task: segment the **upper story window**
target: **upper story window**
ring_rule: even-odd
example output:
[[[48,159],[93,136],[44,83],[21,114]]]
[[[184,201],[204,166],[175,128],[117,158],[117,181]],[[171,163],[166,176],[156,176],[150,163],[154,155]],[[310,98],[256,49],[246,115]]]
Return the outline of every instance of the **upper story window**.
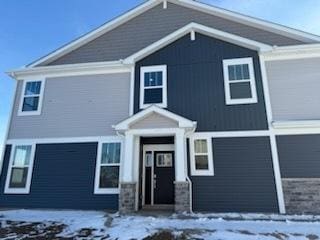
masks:
[[[106,142],[104,143],[99,143],[98,150],[96,166],[95,183],[95,189],[93,193],[98,194],[119,193],[119,179],[120,171],[121,149],[121,142]]]
[[[213,176],[214,174],[213,163],[213,158],[212,147],[211,138],[209,137],[203,136],[198,136],[191,138],[190,144],[191,156],[191,175],[198,176]]]
[[[35,145],[13,145],[9,164],[7,174],[5,189],[5,193],[20,194],[28,194],[30,191],[31,180],[33,167],[33,163],[35,151]]]
[[[25,115],[37,115],[41,114],[42,101],[45,81],[43,80],[39,80],[35,81],[24,81],[23,88],[21,94],[21,98],[19,110],[18,115],[22,116]]]
[[[140,109],[145,108],[153,104],[157,105],[164,108],[167,107],[167,65],[161,65],[159,66],[155,66],[141,67],[140,76]]]
[[[225,89],[225,97],[227,105],[240,104],[244,104],[257,103],[257,96],[255,78],[253,63],[252,58],[242,58],[238,59],[231,59],[223,60],[224,83]]]

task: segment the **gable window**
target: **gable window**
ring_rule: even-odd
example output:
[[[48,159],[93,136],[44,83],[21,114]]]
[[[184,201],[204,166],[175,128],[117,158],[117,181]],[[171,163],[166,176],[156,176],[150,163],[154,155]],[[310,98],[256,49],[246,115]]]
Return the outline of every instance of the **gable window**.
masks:
[[[141,67],[140,76],[140,108],[142,109],[154,104],[158,106],[163,108],[167,107],[167,65],[161,65],[159,66],[155,66]]]
[[[95,187],[94,194],[98,194],[119,193],[119,178],[120,170],[121,148],[121,142],[107,142],[105,143],[99,143],[98,148],[97,160],[96,164]]]
[[[35,81],[25,81],[23,85],[19,111],[18,115],[22,116],[25,115],[40,115],[41,113],[42,102],[44,87],[44,80],[39,80]]]
[[[254,71],[253,62],[252,58],[242,58],[238,59],[231,59],[223,60],[224,83],[225,89],[225,97],[227,105],[240,104],[244,104],[257,103],[257,96]]]
[[[205,137],[198,136],[190,139],[191,161],[191,175],[198,176],[212,176],[214,175],[213,164],[213,158],[212,147],[211,138],[207,137]]]
[[[20,194],[28,194],[30,191],[31,179],[32,175],[33,165],[35,150],[35,145],[15,145],[12,147],[12,151],[8,168],[5,189],[5,193]]]

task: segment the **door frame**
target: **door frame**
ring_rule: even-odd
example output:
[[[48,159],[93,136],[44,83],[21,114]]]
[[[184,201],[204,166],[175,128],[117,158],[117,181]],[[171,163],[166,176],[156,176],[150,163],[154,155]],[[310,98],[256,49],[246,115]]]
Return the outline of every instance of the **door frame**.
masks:
[[[173,144],[145,144],[147,145],[143,145],[143,157],[142,180],[142,206],[145,206],[145,184],[146,178],[145,163],[146,159],[145,156],[147,151],[153,152],[152,153],[152,158],[151,177],[151,190],[152,188],[151,195],[151,206],[154,206],[154,192],[153,188],[154,170],[154,152],[163,151],[173,151],[175,156],[175,145]],[[175,161],[172,163],[175,164]]]

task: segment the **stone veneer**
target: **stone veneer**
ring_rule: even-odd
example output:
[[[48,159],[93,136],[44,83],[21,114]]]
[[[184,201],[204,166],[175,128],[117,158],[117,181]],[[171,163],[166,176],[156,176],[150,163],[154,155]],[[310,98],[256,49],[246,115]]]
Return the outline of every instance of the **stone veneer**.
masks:
[[[286,212],[289,214],[320,214],[320,178],[312,179],[313,178],[307,179],[282,179],[282,183],[283,187],[285,204],[286,208]]]
[[[119,211],[121,214],[125,214],[134,212],[135,210],[135,203],[136,199],[135,195],[136,191],[136,183],[121,183],[120,185],[119,204]]]
[[[189,183],[187,182],[175,182],[175,212],[178,213],[186,212],[190,212],[190,192]]]

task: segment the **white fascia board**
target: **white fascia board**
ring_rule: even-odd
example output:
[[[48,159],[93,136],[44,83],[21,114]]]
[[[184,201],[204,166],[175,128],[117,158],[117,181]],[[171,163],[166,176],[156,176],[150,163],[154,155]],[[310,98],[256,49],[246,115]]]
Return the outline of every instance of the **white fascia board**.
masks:
[[[141,50],[125,59],[124,58],[124,63],[128,64],[132,64],[137,61],[164,47],[185,35],[191,32],[196,32],[212,37],[232,43],[241,46],[262,52],[267,51],[272,51],[272,46],[252,40],[235,35],[212,28],[196,23],[190,23],[156,42]]]
[[[157,107],[156,105],[152,105],[144,110],[130,117],[114,126],[112,127],[117,131],[124,131],[129,129],[131,125],[149,116],[154,113],[156,113],[168,118],[177,122],[180,128],[192,128],[196,127],[196,122],[194,122],[178,115],[161,108]]]
[[[126,13],[106,23],[94,30],[86,34],[74,41],[73,41],[45,56],[26,66],[31,68],[44,63],[53,61],[62,56],[89,42],[95,39],[109,31],[128,21],[142,13],[155,6],[162,1],[156,0],[149,0],[139,6],[134,8]]]
[[[289,46],[279,47],[274,47],[272,51],[261,53],[264,57],[265,61],[287,60],[294,59],[309,58],[320,57],[320,44],[304,44],[302,45]]]
[[[125,65],[120,61],[113,61],[111,62],[100,62],[90,63],[70,64],[50,66],[39,67],[29,68],[25,68],[14,70],[7,72],[8,75],[18,80],[34,79],[39,77],[44,78],[50,77],[73,76],[83,75],[98,74],[116,73],[125,72],[131,72],[131,65]]]
[[[213,15],[233,21],[242,23],[242,24],[250,26],[278,34],[284,36],[298,40],[308,42],[320,42],[320,36],[319,36],[299,30],[288,27],[265,20],[263,20],[228,10],[212,6],[207,4],[192,0],[167,0],[173,3],[204,12]]]
[[[299,121],[276,121],[272,122],[272,125],[274,129],[291,129],[308,128],[320,128],[320,120],[301,120]]]

